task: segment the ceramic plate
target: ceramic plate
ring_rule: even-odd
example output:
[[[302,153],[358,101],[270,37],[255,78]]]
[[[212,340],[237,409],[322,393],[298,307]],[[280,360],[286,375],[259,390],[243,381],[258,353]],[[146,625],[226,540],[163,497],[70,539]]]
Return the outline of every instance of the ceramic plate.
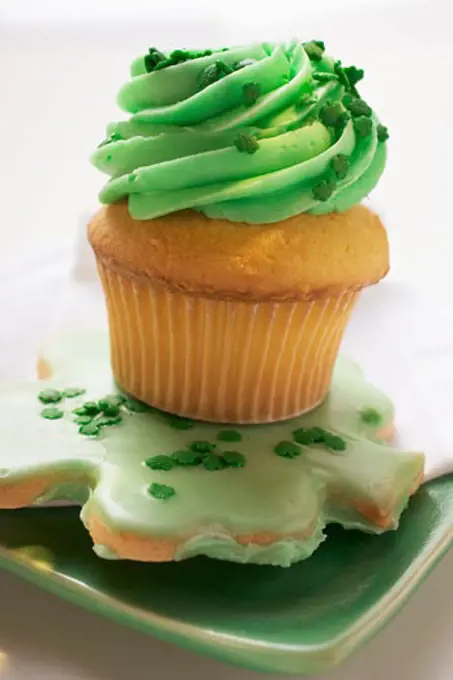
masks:
[[[396,613],[451,544],[453,533],[453,478],[447,476],[425,485],[413,498],[398,531],[378,537],[332,527],[324,544],[311,558],[288,569],[233,564],[198,558],[175,564],[156,565],[103,561],[92,552],[90,540],[78,517],[78,508],[39,508],[0,512],[0,565],[66,599],[128,625],[224,661],[263,671],[296,674],[323,671],[337,664],[372,637]],[[413,322],[408,315],[413,299],[403,289],[381,285],[380,291],[364,296],[344,343],[350,354],[361,361],[373,381],[388,390],[397,403],[398,425],[404,447],[418,444],[428,452],[430,475],[450,469],[431,424],[433,413],[428,413],[427,402],[415,403],[416,386],[410,375],[420,375],[420,346],[414,355],[407,350]],[[87,284],[87,288],[76,287],[62,307],[67,319],[80,326],[100,318],[100,291]]]
[[[262,671],[299,674],[322,671],[337,664],[372,637],[399,609],[451,544],[453,520],[453,478],[444,478],[428,484],[415,495],[398,531],[377,537],[331,527],[328,539],[311,558],[288,569],[239,565],[198,558],[180,563],[161,565],[103,561],[92,552],[90,540],[78,517],[77,508],[30,509],[0,512],[0,565],[70,601],[161,638],[210,655],[218,659]]]

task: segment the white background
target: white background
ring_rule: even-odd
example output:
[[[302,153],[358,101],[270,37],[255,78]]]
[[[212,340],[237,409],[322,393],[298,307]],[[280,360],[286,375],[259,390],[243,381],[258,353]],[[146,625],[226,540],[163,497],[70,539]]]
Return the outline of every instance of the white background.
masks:
[[[0,0],[0,194],[2,211],[0,222],[0,377],[18,377],[27,371],[36,347],[48,329],[73,262],[76,233],[82,216],[96,206],[96,195],[103,179],[87,162],[90,153],[103,137],[106,122],[121,114],[115,109],[115,93],[126,78],[130,60],[153,43],[164,47],[222,45],[254,39],[324,38],[332,54],[366,69],[362,92],[391,130],[389,165],[372,198],[386,221],[392,244],[392,281],[408,284],[445,318],[450,318],[453,277],[452,254],[452,208],[453,147],[451,130],[453,54],[451,39],[453,12],[450,2],[338,0],[258,2],[249,0],[212,1],[100,0]],[[158,673],[169,677],[229,680],[252,678],[252,674],[228,668],[155,641],[67,605],[5,573],[0,573],[0,678],[10,680],[142,680]],[[352,661],[326,677],[336,680],[382,680],[452,680],[453,589],[450,585],[453,561],[450,553],[399,617]],[[447,322],[439,330],[443,356],[453,358],[453,332]],[[412,331],[416,342],[425,325],[422,318]],[[1,674],[1,653],[7,654],[9,670]]]

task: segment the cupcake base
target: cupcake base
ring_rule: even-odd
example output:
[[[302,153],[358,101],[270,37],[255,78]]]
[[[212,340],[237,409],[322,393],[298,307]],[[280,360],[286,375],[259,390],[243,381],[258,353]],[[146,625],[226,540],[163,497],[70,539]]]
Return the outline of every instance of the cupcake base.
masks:
[[[254,302],[220,300],[168,291],[149,282],[123,276],[98,262],[98,269],[106,295],[110,332],[112,369],[117,382],[127,392],[156,408],[182,416],[211,422],[232,423],[261,423],[289,419],[314,408],[322,402],[328,393],[332,372],[342,335],[358,293],[349,291],[333,297],[295,302]]]

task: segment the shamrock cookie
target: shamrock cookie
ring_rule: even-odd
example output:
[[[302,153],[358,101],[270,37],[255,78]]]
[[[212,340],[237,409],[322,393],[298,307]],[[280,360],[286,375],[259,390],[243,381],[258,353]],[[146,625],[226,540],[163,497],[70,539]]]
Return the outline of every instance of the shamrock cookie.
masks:
[[[393,409],[389,398],[367,383],[357,365],[341,359],[337,362],[331,392],[320,408],[289,421],[257,426],[230,426],[192,421],[154,410],[118,391],[110,373],[107,336],[87,333],[65,336],[44,350],[39,370],[47,378],[27,384],[2,386],[0,392],[0,425],[3,443],[0,453],[0,508],[17,508],[63,498],[82,505],[81,518],[92,537],[96,553],[101,557],[149,561],[179,560],[198,555],[234,561],[286,566],[310,556],[325,538],[324,529],[328,523],[375,533],[397,528],[402,511],[423,477],[423,454],[398,451],[382,441],[392,433]]]

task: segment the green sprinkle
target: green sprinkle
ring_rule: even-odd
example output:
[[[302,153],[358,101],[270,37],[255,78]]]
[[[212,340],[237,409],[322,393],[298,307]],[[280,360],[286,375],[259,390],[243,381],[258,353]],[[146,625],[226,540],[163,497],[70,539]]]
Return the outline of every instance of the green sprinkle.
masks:
[[[331,180],[327,180],[323,179],[314,186],[313,185],[312,193],[315,199],[322,201],[327,201],[332,195],[336,187],[335,182]]]
[[[43,409],[40,414],[43,418],[51,420],[61,419],[64,415],[62,410],[58,408],[51,406],[50,406]]]
[[[238,442],[242,440],[242,434],[236,430],[221,430],[217,435],[217,440],[221,441],[232,442]]]
[[[275,453],[281,457],[293,459],[301,454],[301,450],[299,446],[298,446],[292,442],[286,441],[281,441],[274,449]]]
[[[343,154],[339,154],[333,157],[331,162],[331,166],[335,174],[338,179],[344,179],[348,173],[349,167],[349,161],[347,156]]]
[[[310,429],[313,439],[313,443],[324,443],[326,437],[329,433],[324,429],[316,426]]]
[[[200,73],[197,83],[197,89],[202,90],[233,72],[233,69],[223,61],[219,60],[209,65]]]
[[[102,411],[105,416],[115,417],[119,415],[120,411],[120,407],[114,404],[104,401],[106,400],[102,400],[97,403],[101,412]]]
[[[205,469],[209,471],[215,471],[224,469],[227,465],[226,461],[221,457],[213,453],[209,453],[204,456],[202,462]]]
[[[312,429],[300,428],[292,432],[294,440],[299,444],[304,445],[311,445],[314,441],[314,437]]]
[[[121,423],[123,418],[119,415],[115,416],[105,416],[97,417],[95,421],[94,421],[99,427],[108,426],[113,426]]]
[[[339,79],[339,77],[337,73],[326,72],[322,72],[321,71],[313,73],[313,79],[320,83],[324,83]]]
[[[235,451],[225,451],[222,456],[228,467],[234,467],[241,468],[245,467],[246,463],[245,457],[242,453]]]
[[[94,436],[98,435],[100,431],[100,428],[96,423],[92,422],[87,424],[79,426],[79,433],[80,433],[87,436]]]
[[[79,425],[85,425],[92,422],[93,418],[93,416],[87,415],[80,415],[74,419],[74,422]]]
[[[345,118],[345,112],[342,107],[338,102],[334,104],[327,104],[320,109],[319,117],[322,123],[328,127],[336,127],[340,125],[344,122]]]
[[[323,444],[327,447],[335,451],[344,451],[346,448],[346,441],[340,437],[332,434],[331,433],[327,433],[324,439]]]
[[[363,116],[370,117],[372,114],[372,110],[370,106],[362,99],[357,97],[351,97],[351,95],[346,95],[343,99],[343,103],[348,109],[354,117]]]
[[[377,426],[381,425],[383,419],[381,413],[374,408],[368,408],[360,411],[360,417],[363,423],[368,425]]]
[[[169,456],[165,455],[157,455],[147,459],[145,462],[148,467],[154,470],[168,471],[172,469],[176,466],[177,462]]]
[[[348,67],[343,68],[343,71],[349,82],[353,88],[358,82],[364,78],[364,70],[356,67],[352,65]]]
[[[325,49],[324,43],[321,41],[313,41],[315,40],[309,42],[303,43],[303,47],[309,58],[314,61],[319,61],[322,59]]]
[[[373,124],[371,119],[365,116],[361,116],[354,119],[354,128],[358,136],[363,137],[368,137],[371,133],[373,128]]]
[[[243,85],[243,94],[244,102],[246,106],[251,106],[256,103],[257,99],[259,98],[261,93],[261,89],[259,84],[254,82],[248,82]]]
[[[177,464],[181,466],[196,466],[200,464],[202,460],[202,455],[198,452],[193,451],[189,450],[178,450],[171,454],[172,460]]]
[[[155,69],[158,64],[166,60],[166,55],[154,47],[150,47],[148,53],[144,59],[144,64],[147,72],[151,72]]]
[[[113,157],[112,154],[107,154],[109,155],[106,155],[105,159],[107,162],[111,162]]]
[[[74,398],[83,395],[87,391],[83,388],[71,387],[64,390],[63,390],[62,394],[64,398]]]
[[[193,428],[195,424],[192,420],[175,416],[168,416],[168,423],[171,428],[178,430],[188,430]]]
[[[213,452],[216,447],[216,444],[205,441],[194,441],[189,444],[189,449],[194,452],[199,453],[209,453]]]
[[[63,399],[62,393],[54,389],[46,389],[41,391],[38,395],[39,400],[43,403],[58,403]]]
[[[147,488],[150,495],[159,500],[167,500],[174,496],[176,492],[174,488],[170,486],[163,484],[153,483]]]
[[[163,59],[159,60],[153,70],[160,70],[164,68],[182,63],[189,60],[201,58],[213,54],[213,50],[206,50],[201,52],[192,50],[175,49],[177,50],[172,51],[169,56]],[[223,49],[218,51],[224,51]]]
[[[97,403],[97,402],[90,401],[82,404],[81,408],[85,409],[84,410],[84,414],[91,415],[97,415],[100,411],[99,407]]]
[[[255,153],[259,148],[259,144],[255,137],[248,133],[240,133],[234,138],[234,143],[239,152],[251,154]]]
[[[389,137],[388,128],[380,124],[377,127],[377,133],[378,141],[380,142],[384,142],[388,140]]]
[[[143,402],[130,398],[126,398],[123,404],[125,408],[131,412],[140,413],[146,412],[150,410],[149,406]]]

